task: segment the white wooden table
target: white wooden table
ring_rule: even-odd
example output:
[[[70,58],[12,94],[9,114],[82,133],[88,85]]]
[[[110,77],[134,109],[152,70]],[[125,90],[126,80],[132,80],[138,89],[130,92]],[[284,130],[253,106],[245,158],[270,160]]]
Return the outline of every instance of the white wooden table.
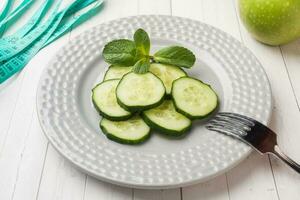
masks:
[[[77,170],[57,153],[48,142],[41,131],[36,114],[35,99],[37,84],[42,70],[57,50],[77,35],[85,30],[102,22],[127,16],[146,14],[158,14],[180,16],[196,19],[215,26],[229,33],[249,47],[261,62],[267,73],[271,83],[273,93],[274,105],[270,127],[278,133],[280,144],[284,151],[300,162],[300,109],[299,105],[300,99],[300,40],[281,47],[271,47],[260,44],[251,38],[242,25],[238,16],[235,0],[107,0],[104,8],[100,14],[41,51],[27,66],[13,83],[4,90],[0,91],[0,200],[30,200],[34,199],[45,200],[55,199],[64,200],[129,200],[133,199],[196,200],[200,199],[225,200],[229,199],[234,200],[274,200],[278,199],[285,200],[300,199],[300,175],[285,167],[281,162],[267,156],[263,157],[256,153],[252,153],[245,161],[227,173],[207,182],[189,187],[167,190],[151,191],[119,187],[96,180]],[[8,32],[14,32],[15,28],[29,17],[31,13],[27,13],[24,18],[15,24]],[[37,8],[38,4],[31,9]]]

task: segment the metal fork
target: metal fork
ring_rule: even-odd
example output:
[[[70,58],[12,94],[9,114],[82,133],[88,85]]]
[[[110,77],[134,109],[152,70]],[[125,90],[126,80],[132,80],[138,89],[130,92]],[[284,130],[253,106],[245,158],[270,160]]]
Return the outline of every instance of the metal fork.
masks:
[[[208,122],[207,129],[214,131],[234,137],[249,145],[260,153],[263,154],[273,154],[299,173],[300,173],[300,165],[283,153],[280,149],[277,144],[277,138],[275,133],[270,129],[261,123],[253,119],[239,114],[233,113],[224,112],[222,113],[218,113],[213,119]]]

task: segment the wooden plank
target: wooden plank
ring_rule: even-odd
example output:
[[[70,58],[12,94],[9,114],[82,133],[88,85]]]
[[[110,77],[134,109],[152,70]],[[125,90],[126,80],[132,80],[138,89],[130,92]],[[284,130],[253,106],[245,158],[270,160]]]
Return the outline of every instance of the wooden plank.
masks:
[[[276,183],[278,193],[279,197],[283,200],[288,199],[286,200],[293,199],[297,199],[300,195],[300,179],[299,174],[293,171],[286,166],[282,162],[277,159],[272,157],[271,159],[272,167],[274,172],[274,176]],[[299,164],[299,158],[297,161],[298,161]]]
[[[3,144],[1,151],[0,166],[2,177],[0,181],[1,188],[4,192],[0,194],[1,195],[7,194],[8,195],[12,193],[14,182],[20,177],[29,175],[27,171],[20,171],[22,164],[29,164],[33,166],[41,166],[39,171],[43,170],[41,165],[44,155],[39,154],[45,150],[47,144],[43,137],[39,137],[35,138],[35,136],[43,134],[40,130],[36,129],[32,130],[32,127],[39,126],[37,118],[35,119],[36,112],[34,112],[35,106],[35,102],[36,86],[41,72],[47,61],[48,61],[47,56],[51,55],[51,50],[49,49],[44,51],[43,50],[44,56],[37,55],[27,67],[25,73],[21,91],[17,103],[16,108],[11,120],[11,124],[12,124],[7,132],[7,136]],[[24,154],[25,150],[31,151],[33,149],[39,152],[38,154]],[[29,190],[36,184],[27,184],[27,188],[21,188]],[[31,157],[35,161],[27,163],[27,159],[26,156]],[[51,48],[59,47],[57,44]],[[25,149],[28,147],[32,149]],[[37,169],[36,173],[38,173]]]
[[[5,139],[6,139],[6,135],[7,131],[11,125],[11,118],[14,112],[16,104],[20,91],[24,73],[21,73],[6,82],[0,85],[0,109],[1,113],[0,118],[1,123],[0,124],[0,147],[2,146]],[[25,23],[30,16],[30,11],[34,10],[37,6],[34,4],[30,10],[23,15],[21,20],[17,20],[5,33],[4,36],[6,36],[12,34]],[[11,10],[17,7],[22,0],[15,0],[14,2]],[[1,1],[0,6],[0,12],[2,7],[6,1]]]
[[[11,196],[15,193],[19,193],[36,191],[37,185],[38,187],[39,177],[43,167],[42,165],[44,160],[44,152],[47,144],[41,131],[34,127],[40,127],[37,119],[35,110],[36,88],[41,72],[48,62],[51,56],[55,51],[53,50],[58,48],[64,44],[63,40],[68,38],[64,38],[59,43],[45,49],[32,60],[24,70],[24,79],[21,87],[21,91],[17,101],[16,108],[11,120],[11,126],[7,132],[7,136],[2,146],[1,151],[0,163],[1,175],[0,185],[1,185],[0,199],[7,199],[2,197],[6,197]],[[18,180],[26,179],[32,169],[36,169],[35,173],[30,181],[25,184],[21,182],[18,182]],[[18,186],[19,183],[25,187]],[[38,153],[32,153],[34,152],[40,152]]]
[[[9,80],[5,82],[0,85],[0,109],[1,113],[0,118],[1,123],[0,124],[0,152],[8,132],[8,130],[12,124],[11,123],[12,116],[14,112],[16,107],[16,103],[20,92],[21,86],[23,81],[24,73],[20,73],[13,77]],[[27,12],[22,16],[22,20],[17,20],[14,24],[14,26],[12,26],[6,31],[4,36],[6,36],[14,33],[30,16],[29,12]],[[18,6],[21,1],[22,0],[16,0],[13,4],[13,9]],[[31,9],[29,11],[33,9],[37,6],[33,5]]]
[[[176,189],[160,190],[144,190],[138,189],[140,190],[135,189],[134,192],[134,200],[180,200],[181,198],[181,196],[180,189]]]
[[[300,196],[300,178],[298,174],[293,171],[289,169],[280,161],[272,157],[272,166],[274,171],[274,175],[279,195],[281,199],[292,199],[296,197]],[[285,66],[292,86],[295,99],[297,105],[299,110],[300,94],[300,82],[299,78],[300,72],[300,42],[299,40],[286,45],[281,46],[281,52],[285,62]],[[285,127],[285,130],[280,130],[283,137],[288,137],[289,143],[285,144],[285,150],[287,154],[300,163],[300,158],[299,154],[300,148],[298,144],[297,146],[297,141],[299,141],[300,137],[298,133],[299,131],[299,127],[293,115],[286,116],[291,120],[290,126],[291,126],[294,121],[294,130],[289,127]],[[282,98],[282,104],[287,101]],[[286,121],[285,123],[280,126],[286,125]],[[297,128],[298,132],[295,132]],[[293,107],[296,109],[296,106]],[[291,145],[291,147],[288,146]]]
[[[37,196],[37,200],[63,200],[67,199],[76,200],[82,200],[84,196],[84,192],[86,177],[83,173],[74,168],[73,166],[54,150],[52,146],[49,146],[45,163],[45,166],[39,190]]]
[[[241,31],[244,42],[255,54],[262,63],[268,75],[272,88],[274,104],[274,110],[271,121],[270,126],[278,135],[278,141],[283,151],[299,162],[300,160],[300,155],[297,153],[300,149],[297,143],[299,141],[300,137],[297,133],[300,128],[299,122],[300,120],[300,115],[294,93],[292,89],[290,80],[287,72],[286,67],[291,67],[295,71],[291,59],[287,62],[287,56],[286,58],[284,63],[280,49],[277,47],[272,47],[264,45],[254,40],[241,24]],[[292,199],[299,195],[299,177],[296,173],[289,169],[280,162],[274,161],[273,157],[271,162],[275,179],[275,183],[277,187],[277,192],[280,199]],[[288,52],[284,52],[286,57]]]
[[[18,199],[23,198],[34,199],[38,190],[41,172],[42,172],[44,159],[47,143],[40,129],[35,110],[36,90],[38,81],[43,68],[48,62],[50,58],[54,53],[56,49],[63,45],[66,40],[68,40],[68,36],[67,36],[60,39],[59,43],[54,44],[43,50],[33,58],[23,71],[14,84],[19,84],[20,92],[16,97],[15,104],[10,121],[7,126],[7,130],[3,130],[1,134],[6,135],[1,142],[1,154],[0,161],[1,177],[0,184],[1,186],[0,199]],[[17,22],[21,24],[26,22],[26,21],[38,7],[42,1],[39,1],[39,3],[35,3],[28,12]],[[10,85],[5,92],[9,95],[5,97],[12,97]],[[12,28],[16,28],[15,23]],[[6,109],[12,109],[8,106]]]
[[[229,200],[230,198],[228,191],[228,189],[225,175],[221,175],[209,181],[199,184],[196,185],[183,188],[182,196],[184,200]]]
[[[44,160],[47,148],[47,141],[43,134],[39,124],[38,119],[36,113],[34,115],[29,132],[30,132],[26,144],[22,153],[18,168],[16,179],[15,179],[13,192],[10,199],[17,199],[15,200],[24,199],[35,199],[38,191],[40,180],[44,163]]]
[[[113,200],[132,200],[133,198],[133,190],[131,189],[126,188],[113,185],[108,183],[102,182],[94,178],[90,177],[88,177],[86,184],[86,188],[85,193],[84,200],[94,200],[98,199]]]
[[[299,81],[300,73],[300,67],[299,69],[300,61],[300,40],[298,40],[286,45],[283,45],[281,48],[283,56],[292,86],[293,86],[293,91],[297,101],[298,108],[300,111],[300,79]]]
[[[263,157],[259,154],[257,152],[253,152],[248,158],[239,165],[232,170],[227,173],[227,177],[230,199],[236,200],[241,199],[241,195],[245,200],[260,199],[266,199],[273,200],[278,199],[276,189],[273,178],[271,169],[270,168],[270,164],[268,160],[268,156]]]
[[[172,14],[171,7],[171,0],[162,0],[158,1],[148,0],[138,0],[138,14],[142,15],[151,14],[166,15],[170,15]]]
[[[137,0],[117,1],[119,0],[110,0],[104,2],[104,5],[100,13],[90,19],[83,24],[78,27],[71,32],[71,39],[76,37],[78,35],[87,30],[104,22],[128,16],[136,15],[138,10],[137,5]]]
[[[194,19],[194,20],[198,20],[204,22],[204,15],[203,8],[204,10],[203,3],[204,3],[203,0],[189,0],[185,1],[177,0],[172,0],[172,12],[173,16],[177,16]]]
[[[0,149],[2,147],[7,136],[8,130],[12,125],[11,122],[13,113],[15,112],[16,104],[21,88],[21,85],[23,81],[24,73],[20,73],[22,74],[16,75],[19,77],[15,77],[3,86],[1,86],[0,91],[0,100],[1,98],[0,105],[0,113],[1,111],[0,119],[1,123],[0,124]]]

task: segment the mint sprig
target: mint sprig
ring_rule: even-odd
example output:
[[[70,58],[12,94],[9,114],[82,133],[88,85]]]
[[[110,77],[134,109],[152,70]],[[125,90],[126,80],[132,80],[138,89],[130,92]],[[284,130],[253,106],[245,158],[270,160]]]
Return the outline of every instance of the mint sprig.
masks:
[[[173,65],[180,67],[187,68],[191,68],[194,64],[196,59],[194,54],[189,50],[183,47],[179,46],[171,46],[169,47],[168,47],[161,49],[154,54],[153,58],[155,62],[156,62]]]
[[[136,46],[137,54],[142,56],[147,57],[149,55],[150,49],[150,39],[147,33],[142,29],[138,29],[134,34],[134,41]]]
[[[146,57],[147,58],[143,58],[141,59],[133,66],[133,70],[132,71],[139,74],[143,74],[148,72],[149,71],[150,63],[150,59]]]
[[[114,40],[105,45],[103,52],[103,56],[105,61],[113,65],[133,66],[133,72],[142,74],[149,71],[150,63],[154,62],[173,65],[180,67],[187,68],[191,68],[194,64],[196,59],[195,55],[191,51],[186,48],[179,46],[171,46],[163,48],[158,51],[152,56],[150,54],[150,39],[146,31],[142,29],[138,29],[134,34],[133,40],[124,39]]]
[[[130,40],[124,39],[120,39],[118,40],[114,40],[106,44],[103,51],[103,56],[105,61],[113,65],[118,65],[131,66],[135,64],[137,60],[136,59],[136,47],[134,42]]]

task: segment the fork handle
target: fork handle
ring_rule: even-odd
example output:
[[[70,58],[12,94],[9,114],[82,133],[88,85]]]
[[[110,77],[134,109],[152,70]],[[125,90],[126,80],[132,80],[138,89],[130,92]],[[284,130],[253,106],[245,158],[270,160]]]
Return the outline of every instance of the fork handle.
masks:
[[[273,152],[272,152],[273,154],[284,162],[292,168],[297,172],[300,173],[300,165],[293,160],[282,152],[278,146],[279,145],[276,145]]]

